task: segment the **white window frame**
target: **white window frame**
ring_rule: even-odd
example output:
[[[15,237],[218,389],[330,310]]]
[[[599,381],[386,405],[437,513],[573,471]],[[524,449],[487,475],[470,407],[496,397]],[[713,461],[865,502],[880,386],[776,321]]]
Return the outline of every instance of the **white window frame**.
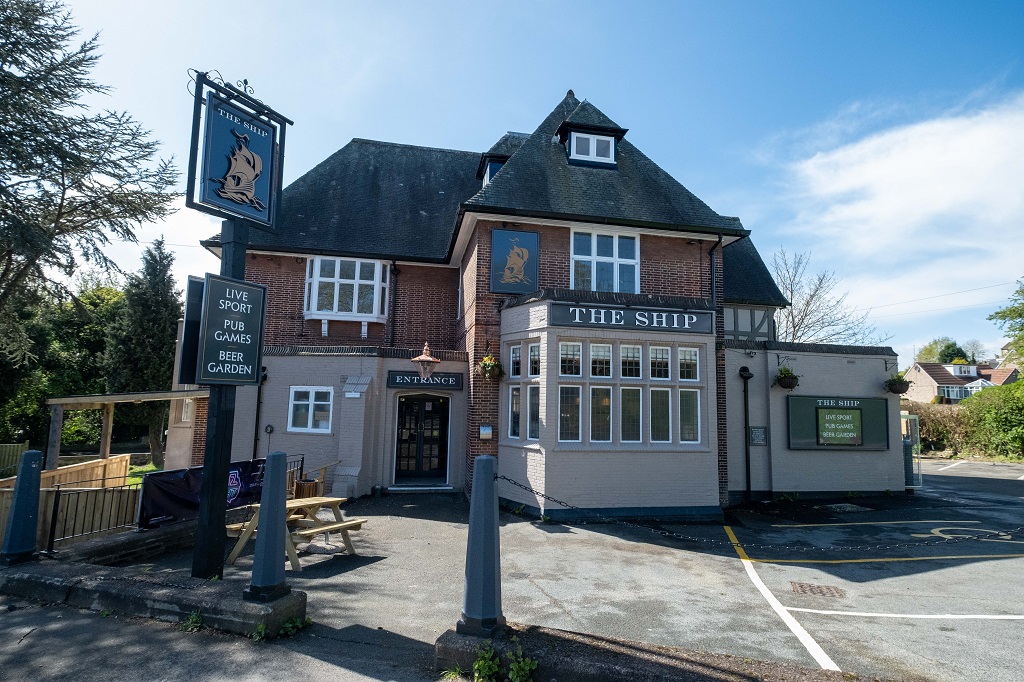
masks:
[[[195,403],[193,398],[184,398],[182,404],[180,422],[185,423],[191,422],[193,420],[195,411]]]
[[[650,415],[649,424],[649,437],[651,443],[673,443],[673,438],[672,397],[672,388],[651,388],[650,390],[649,405],[649,410]],[[654,411],[654,393],[661,392],[668,394],[668,425],[667,438],[663,440],[656,440],[654,437],[654,425],[653,421]]]
[[[511,439],[522,439],[522,434],[521,421],[523,410],[522,391],[521,386],[517,385],[509,387],[509,400],[508,417],[509,421],[508,428],[508,437]],[[517,418],[513,418],[512,404],[513,406],[512,396],[514,391],[519,391],[519,414]],[[518,433],[513,435],[512,431],[513,422],[518,428]]]
[[[619,443],[643,443],[643,396],[644,392],[641,386],[620,386],[619,417]],[[635,391],[640,397],[639,426],[638,432],[639,436],[639,440],[626,440],[623,435],[624,431],[622,422],[623,418],[622,407],[625,401],[622,398],[622,393],[626,391]]]
[[[671,347],[651,346],[648,353],[648,367],[650,379],[653,381],[670,381],[672,377],[672,356]],[[654,377],[653,364],[655,357],[655,351],[665,351],[667,354],[667,361],[668,377]]]
[[[509,377],[521,377],[522,373],[522,362],[521,345],[512,345],[509,350]],[[513,368],[516,366],[515,359],[518,355],[518,361],[519,371],[513,371]]]
[[[616,141],[614,137],[580,132],[570,131],[569,140],[570,145],[569,158],[573,160],[579,160],[597,163],[613,165],[616,164]],[[609,157],[603,157],[597,156],[597,141],[608,141],[610,144],[610,153]],[[588,140],[592,154],[581,154],[578,150],[578,142],[583,139]]]
[[[558,358],[559,368],[559,377],[583,377],[583,350],[582,343],[578,342],[559,342],[559,354]],[[579,372],[575,374],[566,374],[562,372],[562,353],[563,349],[571,346],[575,346],[578,351],[579,367]]]
[[[697,440],[683,440],[682,435],[682,428],[683,422],[681,414],[679,423],[680,432],[680,443],[697,444],[702,443],[702,430],[701,426],[702,422],[701,415],[701,390],[694,388],[680,388],[678,393],[689,392],[696,395],[696,400],[697,412],[696,416]],[[682,408],[683,402],[681,398],[678,401],[678,409]]]
[[[539,377],[542,370],[541,366],[542,362],[541,344],[537,343],[527,345],[528,352],[527,355],[527,377]],[[537,348],[538,368],[537,374],[532,372],[532,353],[534,348]]]
[[[619,375],[621,379],[632,380],[643,380],[643,368],[644,364],[643,357],[644,355],[642,346],[639,345],[623,344],[619,346],[619,360],[620,368]],[[640,375],[638,376],[626,376],[622,366],[624,355],[623,351],[627,348],[634,348],[640,351],[639,361]]]
[[[537,384],[529,384],[527,387],[527,421],[526,419],[527,430],[526,439],[529,441],[538,441],[540,437],[541,422],[540,418],[543,411],[540,399],[540,386]],[[538,405],[537,409],[538,425],[537,436],[530,436],[530,426],[532,422],[532,401],[530,395],[536,391]]]
[[[326,319],[373,322],[386,322],[388,310],[388,290],[390,283],[390,268],[387,262],[378,260],[319,256],[307,258],[306,278],[304,285],[304,303],[303,307],[305,319]],[[357,313],[359,287],[368,285],[370,280],[359,280],[359,274],[362,264],[374,264],[374,304],[372,313]],[[320,281],[333,283],[335,291],[333,309],[329,311],[316,310]],[[353,284],[353,308],[351,312],[337,310],[338,289],[341,284]],[[340,274],[340,261],[349,261],[355,264],[354,279],[341,279]],[[325,261],[334,261],[335,277],[321,277],[321,264]]]
[[[287,418],[287,432],[299,433],[330,434],[333,422],[333,404],[334,388],[330,386],[291,386],[290,391]],[[315,392],[328,391],[330,398],[328,416],[328,423],[326,428],[311,428],[314,413],[315,399]],[[310,396],[308,404],[309,409],[306,428],[292,426],[294,409],[296,404],[295,395],[297,391],[308,391]]]
[[[696,382],[700,381],[700,358],[701,356],[699,348],[689,347],[679,347],[678,350],[676,367],[679,372],[679,381],[684,382]],[[680,367],[682,360],[682,353],[691,351],[696,353],[695,366],[695,378],[684,378]]]
[[[615,412],[614,387],[610,385],[604,385],[598,386],[590,385],[589,425],[590,423],[589,442],[594,443],[609,443],[613,442],[614,436],[614,432],[613,428]],[[608,430],[608,439],[604,440],[594,439],[594,392],[599,390],[602,391],[607,391],[609,399]]]
[[[621,265],[634,265],[634,291],[624,293],[640,293],[640,235],[636,233],[607,230],[583,229],[572,229],[570,237],[570,289],[577,289],[575,278],[575,263],[580,260],[589,262],[591,269],[591,282],[590,291],[597,291],[596,286],[597,280],[596,271],[598,262],[612,263],[614,267],[614,284],[613,291],[619,294],[619,269]],[[612,257],[597,255],[597,235],[612,237],[614,246]],[[635,257],[631,259],[619,257],[619,237],[632,238],[635,244]],[[591,246],[589,255],[575,255],[576,234],[586,234],[590,236]]]
[[[611,379],[614,375],[614,352],[612,344],[595,344],[589,344],[590,356],[590,366],[589,377],[601,380]],[[593,370],[594,354],[594,348],[603,348],[608,350],[609,374],[606,376],[594,374]]]
[[[578,443],[582,442],[583,387],[578,384],[558,384],[558,441],[562,443]],[[562,403],[562,393],[563,389],[575,389],[577,392],[578,404],[576,428],[578,437],[575,439],[569,439],[563,438],[562,429],[562,417],[561,413]]]

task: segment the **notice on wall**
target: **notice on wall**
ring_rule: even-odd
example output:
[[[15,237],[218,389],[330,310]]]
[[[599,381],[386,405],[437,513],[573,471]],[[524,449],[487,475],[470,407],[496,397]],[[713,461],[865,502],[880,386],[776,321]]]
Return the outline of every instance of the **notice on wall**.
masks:
[[[200,331],[196,384],[256,385],[260,382],[266,296],[266,286],[207,273],[205,283]]]
[[[817,407],[817,444],[828,446],[859,446],[863,444],[862,411],[858,408]]]
[[[848,450],[888,450],[890,441],[889,426],[890,403],[888,399],[851,396],[791,396],[787,397],[788,413],[788,436],[789,448],[795,450]]]

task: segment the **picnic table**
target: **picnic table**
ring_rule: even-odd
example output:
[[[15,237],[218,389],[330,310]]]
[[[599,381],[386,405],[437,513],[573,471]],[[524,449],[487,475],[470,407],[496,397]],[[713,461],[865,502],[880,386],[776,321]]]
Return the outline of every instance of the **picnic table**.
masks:
[[[286,521],[285,548],[291,567],[297,571],[301,571],[296,545],[308,543],[318,534],[340,533],[347,552],[352,555],[356,554],[348,531],[360,529],[367,519],[345,519],[340,507],[348,498],[316,497],[290,499],[286,501]],[[248,521],[226,525],[228,536],[238,538],[227,560],[231,565],[235,562],[249,540],[255,537],[258,530],[259,518],[259,504],[254,504],[250,506],[254,513]],[[324,509],[331,510],[334,520],[320,519],[318,513]]]

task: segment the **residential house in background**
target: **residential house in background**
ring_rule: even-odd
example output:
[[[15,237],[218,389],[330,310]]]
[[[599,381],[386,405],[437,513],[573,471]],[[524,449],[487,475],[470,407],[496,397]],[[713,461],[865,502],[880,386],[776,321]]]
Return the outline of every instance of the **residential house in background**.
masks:
[[[917,402],[931,402],[937,397],[946,403],[955,403],[987,387],[1004,385],[1015,382],[1019,377],[1018,369],[1011,367],[994,369],[982,364],[962,364],[922,363],[916,362],[907,373],[905,378],[913,383],[905,398]]]

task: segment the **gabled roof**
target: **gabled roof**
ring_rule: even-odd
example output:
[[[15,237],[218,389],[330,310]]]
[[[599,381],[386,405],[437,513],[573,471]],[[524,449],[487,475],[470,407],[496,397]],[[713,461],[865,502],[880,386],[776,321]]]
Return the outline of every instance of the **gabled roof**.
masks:
[[[988,370],[979,370],[978,375],[996,385],[1003,385],[1016,382],[1019,377],[1017,368],[1003,368]]]
[[[719,215],[625,139],[617,142],[616,166],[606,168],[568,163],[566,149],[556,134],[562,124],[572,116],[614,124],[591,104],[579,102],[570,91],[538,128],[509,159],[491,182],[463,204],[466,211],[655,228],[676,231],[695,231],[739,236],[747,234],[738,218]]]
[[[283,191],[279,225],[276,234],[251,229],[250,242],[252,248],[300,253],[324,253],[445,263],[458,205],[479,190],[480,184],[475,175],[480,157],[479,153],[430,148],[361,139],[355,139],[290,185]],[[219,238],[203,242],[207,246],[219,246]]]
[[[786,307],[790,304],[775,282],[757,250],[749,238],[736,241],[724,247],[722,254],[723,258],[724,300],[726,304],[751,305],[760,305],[774,307]]]
[[[954,375],[947,370],[942,363],[927,363],[917,362],[918,367],[938,385],[961,386],[966,385],[979,378],[975,376],[958,376]]]

